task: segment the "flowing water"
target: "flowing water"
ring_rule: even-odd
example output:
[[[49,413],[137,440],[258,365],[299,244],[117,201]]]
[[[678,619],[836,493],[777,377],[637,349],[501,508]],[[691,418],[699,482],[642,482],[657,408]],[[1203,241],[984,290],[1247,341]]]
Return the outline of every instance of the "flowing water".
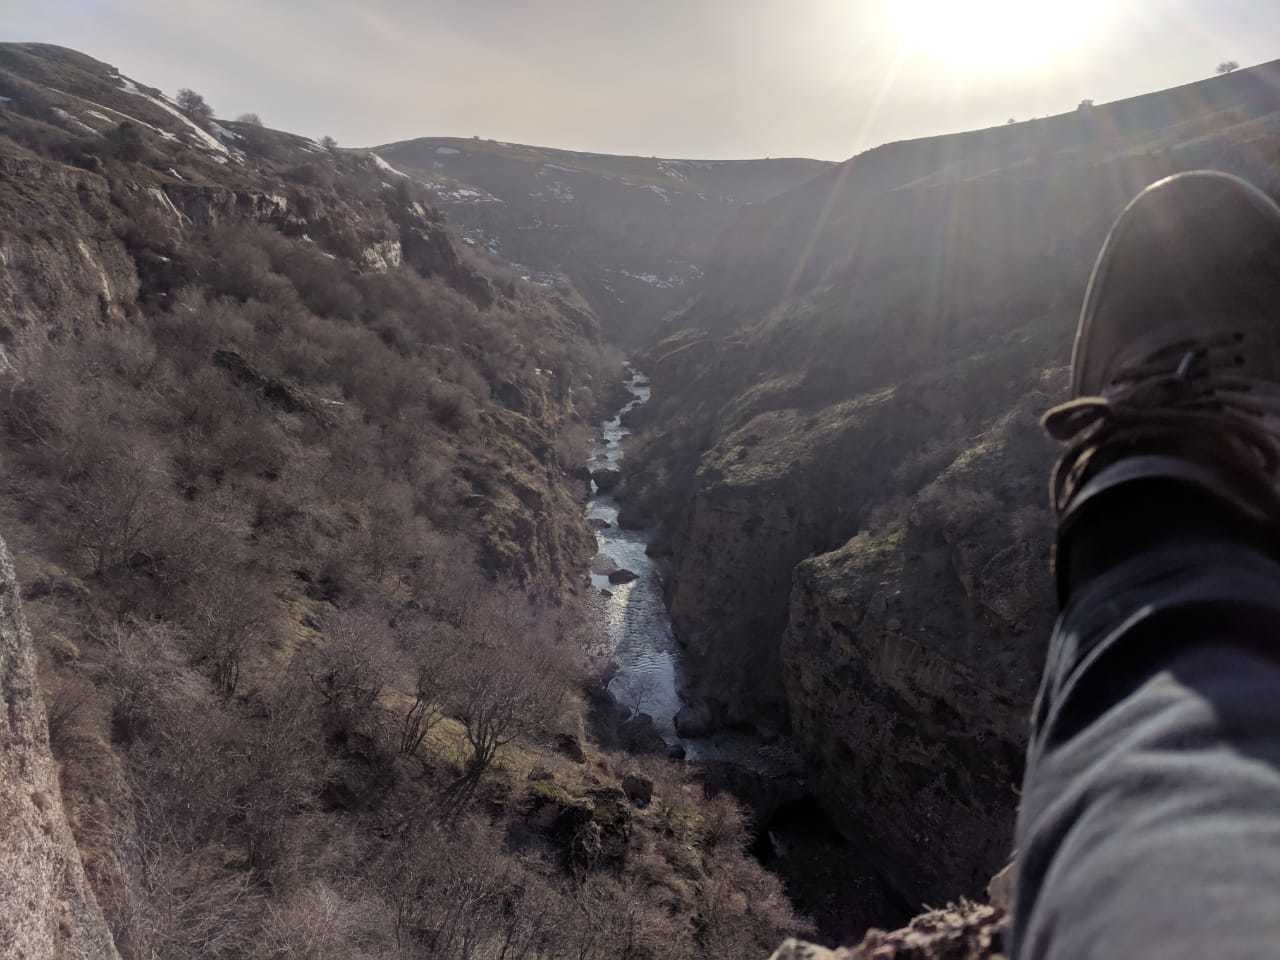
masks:
[[[765,742],[751,732],[723,729],[700,739],[679,738],[673,720],[684,704],[680,696],[682,678],[680,652],[663,597],[663,585],[658,564],[645,553],[653,535],[647,530],[623,530],[617,526],[619,503],[613,495],[599,491],[594,485],[586,512],[587,518],[609,524],[597,531],[598,553],[592,565],[592,582],[600,648],[613,660],[615,671],[607,688],[617,701],[635,713],[650,714],[659,733],[670,743],[682,742],[690,761],[729,761],[766,776],[793,773],[799,768],[799,757],[786,739]],[[624,457],[624,442],[631,432],[622,422],[627,412],[649,400],[650,388],[644,375],[635,373],[626,384],[632,399],[613,417],[600,424],[591,453],[590,469],[620,468]],[[626,584],[611,584],[607,573],[624,568],[638,577]]]
[[[612,495],[598,491],[593,482],[593,494],[587,506],[587,517],[610,525],[597,531],[598,551],[591,577],[596,593],[596,607],[603,647],[614,660],[616,670],[608,689],[618,701],[634,711],[651,715],[659,732],[671,742],[676,738],[673,718],[680,708],[678,648],[663,599],[662,583],[657,565],[645,552],[652,536],[647,530],[623,530],[617,526],[619,503]],[[631,432],[621,422],[626,413],[649,399],[650,389],[643,376],[635,373],[626,385],[633,398],[617,415],[602,424],[592,449],[591,469],[619,468],[623,457],[623,441]],[[614,569],[626,569],[638,577],[626,584],[611,584],[607,574]]]

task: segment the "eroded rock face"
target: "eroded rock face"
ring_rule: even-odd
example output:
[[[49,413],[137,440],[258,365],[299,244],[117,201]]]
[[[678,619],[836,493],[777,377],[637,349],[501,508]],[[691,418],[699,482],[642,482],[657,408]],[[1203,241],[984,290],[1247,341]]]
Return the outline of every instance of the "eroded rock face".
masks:
[[[23,615],[13,563],[6,546],[0,540],[0,689],[6,710],[0,716],[0,868],[0,956],[37,960],[60,958],[119,960],[101,911],[86,880],[80,856],[64,814],[56,764],[50,752],[44,704],[37,683],[34,651]]]
[[[820,802],[845,833],[864,839],[880,871],[906,902],[943,902],[961,892],[974,896],[1009,857],[1029,714],[1054,612],[1047,565],[1052,526],[1047,508],[1041,505],[1050,451],[1034,416],[1049,394],[1057,392],[1064,370],[1046,376],[1044,393],[1030,395],[962,452],[941,476],[879,526],[798,567],[781,658],[794,730],[813,766]]]
[[[966,902],[922,914],[904,928],[890,932],[872,929],[858,946],[833,950],[794,939],[785,941],[770,960],[986,960],[1000,957],[1007,924],[1007,915],[997,907]]]

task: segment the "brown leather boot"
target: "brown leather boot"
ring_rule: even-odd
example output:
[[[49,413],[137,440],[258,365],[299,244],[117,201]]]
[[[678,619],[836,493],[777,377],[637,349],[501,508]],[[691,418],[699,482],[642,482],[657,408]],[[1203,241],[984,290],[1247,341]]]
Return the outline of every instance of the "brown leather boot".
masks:
[[[1173,491],[1176,503],[1204,502],[1207,512],[1227,520],[1249,536],[1269,543],[1280,535],[1280,498],[1276,487],[1280,453],[1280,208],[1258,189],[1233,175],[1196,171],[1168,178],[1142,192],[1117,220],[1098,258],[1082,310],[1073,357],[1073,400],[1048,412],[1043,420],[1048,433],[1068,444],[1051,477],[1051,499],[1059,520],[1056,566],[1060,598],[1066,597],[1073,546],[1083,524],[1094,530],[1111,519],[1123,526],[1123,513],[1149,490]],[[1166,510],[1159,518],[1167,537],[1177,537],[1182,517]]]

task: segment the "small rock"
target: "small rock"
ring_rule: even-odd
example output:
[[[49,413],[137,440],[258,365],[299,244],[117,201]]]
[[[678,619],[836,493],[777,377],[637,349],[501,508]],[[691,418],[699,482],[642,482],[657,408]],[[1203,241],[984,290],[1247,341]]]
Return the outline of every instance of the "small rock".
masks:
[[[606,589],[601,589],[599,592],[602,597],[607,598],[611,598],[614,596],[613,592]]]
[[[598,554],[592,560],[590,569],[592,573],[603,575],[611,575],[619,569],[615,561],[605,554]]]
[[[554,780],[554,776],[552,772],[543,767],[536,767],[528,774],[528,780],[532,782],[543,781],[549,781]]]
[[[626,569],[616,569],[608,575],[609,582],[616,585],[625,584],[639,579],[638,574]]]
[[[654,725],[653,718],[646,714],[639,714],[619,724],[618,734],[625,748],[634,753],[646,753],[665,754],[667,746],[665,741]]]
[[[55,596],[70,599],[80,599],[88,596],[89,591],[83,582],[73,577],[53,574],[30,582],[22,593],[23,600],[33,600],[48,596]]]
[[[674,725],[680,736],[695,738],[709,736],[717,727],[715,714],[710,705],[704,702],[694,704],[687,704],[678,711],[674,718]]]
[[[991,905],[1005,912],[1011,912],[1013,895],[1016,880],[1017,864],[1014,860],[993,877],[988,885],[987,892]]]
[[[602,530],[609,529],[612,525],[610,522],[601,518],[590,518],[588,521],[588,526],[596,530]]]
[[[614,468],[603,468],[605,469],[594,470],[591,475],[598,489],[602,492],[609,492],[616,488],[622,479],[622,471]]]
[[[587,758],[579,737],[570,733],[562,733],[557,736],[556,745],[559,751],[577,763],[585,763]]]
[[[650,803],[653,793],[653,780],[638,774],[627,774],[622,781],[622,788],[628,799],[638,807],[645,807]]]

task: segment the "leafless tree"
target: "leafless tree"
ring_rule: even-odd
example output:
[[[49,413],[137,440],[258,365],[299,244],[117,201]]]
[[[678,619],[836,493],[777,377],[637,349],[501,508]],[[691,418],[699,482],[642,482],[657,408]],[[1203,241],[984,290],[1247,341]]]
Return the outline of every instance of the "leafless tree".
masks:
[[[404,756],[416,756],[430,732],[444,716],[446,704],[457,680],[459,651],[448,643],[449,638],[440,643],[439,634],[443,628],[438,628],[435,636],[422,638],[416,643],[414,656],[416,661],[414,700],[402,720],[399,742],[399,753]]]
[[[1221,62],[1216,68],[1217,75],[1226,75],[1240,68],[1239,62],[1232,60]]]
[[[190,602],[184,618],[194,647],[193,654],[195,662],[204,666],[218,693],[225,699],[232,697],[238,688],[246,656],[271,636],[272,598],[255,577],[245,572],[224,569],[211,571]]]
[[[253,112],[246,112],[236,117],[237,122],[258,127],[263,127],[263,121],[257,113]]]
[[[322,649],[314,651],[306,660],[304,671],[330,724],[344,730],[363,730],[376,723],[375,708],[393,673],[395,662],[389,629],[384,618],[375,611],[344,611],[330,617],[323,628],[328,642]]]
[[[539,623],[522,597],[494,592],[491,599],[471,611],[462,630],[468,641],[467,662],[456,685],[454,711],[462,722],[469,751],[465,764],[464,780],[473,786],[492,764],[499,750],[521,736],[529,733],[553,719],[561,708],[565,694],[566,658],[552,632]]]
[[[201,123],[211,121],[215,115],[211,106],[207,103],[202,95],[189,88],[182,88],[177,92],[176,101],[179,108],[194,120]]]

